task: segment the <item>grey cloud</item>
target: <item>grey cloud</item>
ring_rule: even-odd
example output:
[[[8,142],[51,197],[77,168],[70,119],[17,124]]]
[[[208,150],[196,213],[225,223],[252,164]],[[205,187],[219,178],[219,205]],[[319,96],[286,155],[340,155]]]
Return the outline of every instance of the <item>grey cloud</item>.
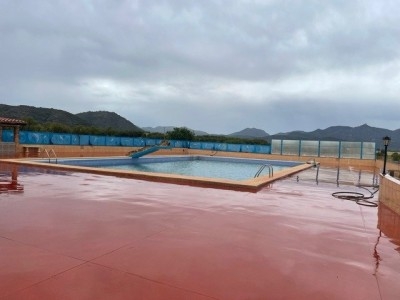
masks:
[[[196,5],[177,2],[136,1],[136,6],[128,1],[98,2],[87,5],[83,2],[43,2],[39,1],[34,10],[28,5],[9,4],[20,7],[8,8],[17,15],[8,14],[1,27],[7,29],[8,44],[13,47],[15,60],[22,59],[35,70],[53,68],[52,75],[60,73],[59,68],[77,76],[83,74],[89,75],[114,72],[116,76],[136,77],[138,73],[146,77],[169,75],[171,67],[177,67],[182,72],[199,72],[217,76],[235,76],[239,78],[272,78],[284,76],[293,72],[307,72],[310,64],[335,67],[351,64],[369,63],[396,55],[398,40],[393,38],[399,33],[394,17],[390,17],[385,25],[367,18],[368,11],[361,4],[355,5],[353,1],[323,3],[319,1],[305,2],[280,1],[265,5],[236,2],[227,6],[225,2],[204,1]],[[354,26],[353,15],[359,22]]]
[[[44,1],[1,1],[0,6],[0,98],[10,104],[27,104],[60,108],[75,112],[108,108],[119,112],[138,125],[146,126],[182,124],[214,127],[226,132],[231,128],[263,126],[266,118],[273,120],[274,127],[266,131],[275,131],[292,126],[306,128],[327,126],[351,120],[350,116],[344,118],[342,114],[324,114],[346,103],[352,114],[373,120],[380,124],[389,117],[380,116],[374,107],[381,100],[388,107],[393,106],[393,96],[400,90],[392,82],[400,78],[398,67],[400,63],[400,29],[397,21],[400,9],[395,1],[316,1],[186,1],[182,0],[158,1]],[[340,90],[330,90],[324,95],[318,86],[298,91],[292,87],[293,81],[301,82],[304,78],[317,77],[322,72],[327,73],[325,81],[334,82],[353,73],[365,76],[379,88],[387,77],[391,90],[382,90],[382,98],[367,97],[363,106],[358,105],[365,95],[362,90],[353,90],[355,103]],[[257,95],[257,101],[253,99],[257,89],[240,93],[224,88],[225,94],[218,92],[224,86],[240,87],[243,82],[268,86],[273,92]],[[111,87],[101,89],[87,82],[110,81]],[[297,123],[287,122],[287,115],[292,115],[291,110],[302,113],[296,115]],[[313,113],[304,107],[314,107]],[[391,126],[397,126],[393,120]]]

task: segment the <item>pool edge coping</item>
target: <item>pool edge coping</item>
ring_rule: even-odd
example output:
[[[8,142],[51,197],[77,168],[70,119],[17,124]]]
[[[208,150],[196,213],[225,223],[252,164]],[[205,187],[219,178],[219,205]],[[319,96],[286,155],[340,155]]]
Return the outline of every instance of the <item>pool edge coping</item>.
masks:
[[[18,159],[0,159],[1,162],[40,168],[47,168],[72,172],[88,173],[100,175],[111,176],[163,183],[194,186],[194,187],[199,187],[221,189],[255,193],[275,181],[285,178],[302,171],[313,167],[313,165],[306,163],[276,172],[271,178],[267,175],[240,181],[236,180],[200,177],[160,173],[151,173],[136,171],[115,170],[100,168],[65,165],[34,161],[33,158],[20,158]],[[111,157],[101,157],[102,159]],[[111,156],[115,158],[120,156]],[[84,159],[84,157],[80,157],[79,159]],[[92,159],[95,157],[87,157]]]

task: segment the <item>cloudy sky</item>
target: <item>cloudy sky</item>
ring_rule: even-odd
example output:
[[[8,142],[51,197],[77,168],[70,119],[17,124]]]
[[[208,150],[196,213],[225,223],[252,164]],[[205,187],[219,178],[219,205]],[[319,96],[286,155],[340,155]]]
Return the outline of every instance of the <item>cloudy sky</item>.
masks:
[[[250,127],[262,129],[271,134],[295,130],[310,131],[335,125],[358,126],[364,124],[393,130],[400,128],[400,0],[275,0],[75,0],[0,0],[0,104],[28,105],[66,110],[72,113],[105,110],[115,112],[139,126],[183,126],[212,133],[231,133]]]

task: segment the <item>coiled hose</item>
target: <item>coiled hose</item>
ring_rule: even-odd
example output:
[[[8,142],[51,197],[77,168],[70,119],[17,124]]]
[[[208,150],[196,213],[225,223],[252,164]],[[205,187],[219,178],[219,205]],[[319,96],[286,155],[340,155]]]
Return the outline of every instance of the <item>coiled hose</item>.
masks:
[[[361,186],[357,186],[360,188],[367,190],[370,194],[370,196],[367,196],[362,193],[354,192],[338,192],[332,193],[332,196],[339,199],[346,200],[354,201],[356,204],[364,206],[373,207],[377,207],[379,202],[375,201],[371,201],[368,199],[372,199],[379,189],[378,188],[373,192],[372,192],[365,187]]]

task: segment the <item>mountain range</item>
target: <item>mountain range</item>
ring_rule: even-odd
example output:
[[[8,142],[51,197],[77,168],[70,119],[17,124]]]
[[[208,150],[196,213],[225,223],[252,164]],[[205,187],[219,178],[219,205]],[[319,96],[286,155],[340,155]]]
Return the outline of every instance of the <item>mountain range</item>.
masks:
[[[383,137],[388,136],[392,139],[388,148],[392,150],[400,150],[400,129],[394,130],[372,127],[366,124],[357,127],[343,126],[332,126],[325,129],[319,129],[310,132],[298,131],[269,135],[266,131],[264,136],[260,136],[260,129],[250,128],[231,134],[232,136],[241,137],[248,137],[265,139],[271,142],[272,139],[304,140],[315,140],[340,141],[375,142],[377,149],[383,148]]]
[[[32,119],[39,123],[59,123],[71,126],[91,126],[104,129],[111,128],[122,131],[143,131],[143,130],[119,115],[113,112],[102,111],[90,112],[92,111],[75,114],[62,110],[50,108],[44,108],[24,105],[14,106],[0,104],[0,116],[9,118],[22,119]]]
[[[24,105],[14,106],[0,104],[0,116],[8,118],[25,119],[30,118],[40,123],[52,122],[55,123],[60,123],[72,126],[91,126],[101,128],[112,128],[123,131],[139,131],[164,133],[173,130],[174,126],[168,126],[146,127],[141,128],[130,121],[113,112],[103,111],[92,112],[92,111],[73,114],[66,111],[50,108],[43,108]],[[294,131],[270,135],[262,129],[252,128],[246,128],[238,132],[231,133],[228,136],[252,139],[256,138],[266,140],[270,142],[273,139],[306,140],[352,141],[375,142],[378,149],[383,148],[382,138],[387,135],[392,139],[388,149],[393,150],[400,150],[400,129],[394,130],[372,127],[366,124],[357,127],[343,126],[332,126],[325,129],[318,129],[310,132],[300,131]],[[195,130],[188,128],[198,135],[210,135],[205,131]]]

